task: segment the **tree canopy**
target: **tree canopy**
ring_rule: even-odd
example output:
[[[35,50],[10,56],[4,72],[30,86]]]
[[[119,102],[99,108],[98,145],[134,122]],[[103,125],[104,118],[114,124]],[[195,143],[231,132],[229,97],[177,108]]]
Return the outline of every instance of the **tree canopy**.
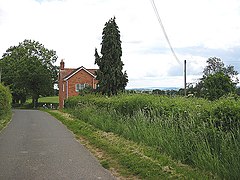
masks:
[[[123,91],[127,85],[128,79],[126,71],[124,73],[123,70],[123,65],[124,65],[121,59],[122,53],[121,43],[120,36],[120,32],[118,27],[115,21],[115,17],[113,18],[112,18],[107,22],[106,23],[102,33],[101,53],[102,55],[101,57],[98,53],[96,48],[95,51],[95,63],[100,67],[97,71],[97,80],[99,81],[98,86],[98,90],[103,94],[112,95],[116,95],[119,91]]]
[[[219,98],[225,95],[230,93],[234,93],[236,89],[236,85],[239,81],[237,77],[238,73],[235,69],[234,71],[234,66],[228,65],[230,66],[225,66],[221,59],[219,58],[214,57],[210,57],[207,61],[207,65],[204,69],[203,72],[203,76],[193,89],[193,87],[191,87],[191,91],[195,92],[196,96],[200,97],[204,97],[210,100],[214,100]]]
[[[205,78],[211,75],[221,72],[225,75],[229,77],[234,83],[238,83],[238,81],[239,81],[237,77],[238,73],[235,69],[234,71],[234,66],[230,65],[229,65],[225,67],[225,66],[221,59],[216,57],[209,57],[207,61],[207,65],[204,69],[203,72],[203,78]]]
[[[205,97],[210,100],[214,100],[218,99],[224,95],[231,93],[234,93],[235,89],[236,88],[234,83],[231,80],[229,76],[227,76],[222,72],[218,72],[214,74],[211,74],[205,78],[203,82],[203,86],[204,90],[203,89],[204,95]]]
[[[27,95],[31,96],[35,106],[37,102],[40,95],[44,96],[49,95],[53,93],[53,87],[57,80],[57,74],[58,68],[53,64],[56,62],[57,58],[56,52],[52,50],[49,50],[40,43],[36,41],[30,40],[25,40],[22,42],[20,42],[18,46],[13,46],[9,48],[0,60],[0,65],[2,69],[2,80],[4,84],[10,86],[13,96],[13,100],[16,102],[20,100],[24,101]]]

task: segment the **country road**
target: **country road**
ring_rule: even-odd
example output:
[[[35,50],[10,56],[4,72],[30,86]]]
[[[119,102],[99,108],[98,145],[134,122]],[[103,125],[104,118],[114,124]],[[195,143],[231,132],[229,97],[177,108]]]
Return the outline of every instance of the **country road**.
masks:
[[[111,179],[115,179],[108,171],[104,169],[94,157],[79,143],[75,139],[73,134],[63,125],[57,120],[48,114],[37,110],[13,110],[13,117],[10,123],[0,134],[0,180],[9,180],[22,179],[26,180],[54,179],[58,180],[61,179],[67,179],[71,180],[78,179],[91,180],[98,179],[102,179],[106,180]]]

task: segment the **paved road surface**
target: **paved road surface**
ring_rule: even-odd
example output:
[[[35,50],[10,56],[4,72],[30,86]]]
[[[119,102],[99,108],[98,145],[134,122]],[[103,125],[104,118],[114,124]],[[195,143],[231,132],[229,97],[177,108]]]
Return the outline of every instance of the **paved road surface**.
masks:
[[[6,129],[0,132],[0,180],[7,180],[22,179],[26,180],[31,179],[57,179],[55,180],[64,179],[70,179],[68,180],[81,179],[87,180],[102,179],[106,180],[110,179],[114,179],[108,171],[101,167],[95,158],[91,156],[89,152],[79,143],[75,139],[73,134],[63,125],[58,121],[46,113],[34,110],[14,110],[13,119]]]

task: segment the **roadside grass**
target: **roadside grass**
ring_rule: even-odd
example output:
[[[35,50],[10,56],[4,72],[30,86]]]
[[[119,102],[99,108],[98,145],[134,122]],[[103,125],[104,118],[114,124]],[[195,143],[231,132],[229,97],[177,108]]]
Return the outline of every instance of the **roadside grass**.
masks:
[[[110,170],[115,176],[121,179],[218,179],[218,177],[212,175],[211,173],[188,166],[172,160],[171,158],[164,153],[159,153],[159,149],[147,146],[141,143],[137,143],[126,139],[115,134],[111,132],[104,132],[89,124],[80,119],[73,118],[68,114],[59,111],[53,110],[44,110],[52,115],[62,122],[67,128],[73,132],[80,141],[84,145],[91,150],[91,151],[99,160],[103,167]]]
[[[226,97],[219,100],[211,102],[203,99],[192,98],[174,97],[159,96],[138,94],[130,95],[123,94],[118,96],[108,97],[97,95],[87,95],[70,98],[66,101],[64,110],[75,117],[84,121],[105,132],[111,132],[131,141],[157,149],[160,154],[165,153],[173,159],[205,171],[209,171],[223,179],[239,179],[240,175],[239,171],[240,167],[240,100],[230,97]]]
[[[10,112],[5,115],[3,116],[0,116],[0,131],[10,122],[12,115],[12,113]]]

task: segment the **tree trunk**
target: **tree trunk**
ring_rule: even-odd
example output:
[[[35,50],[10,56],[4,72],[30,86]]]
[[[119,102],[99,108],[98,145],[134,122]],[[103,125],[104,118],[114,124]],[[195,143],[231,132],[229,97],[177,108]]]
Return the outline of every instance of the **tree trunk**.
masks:
[[[34,94],[33,96],[32,94],[32,102],[33,108],[37,108],[38,106],[38,101],[39,95]]]

